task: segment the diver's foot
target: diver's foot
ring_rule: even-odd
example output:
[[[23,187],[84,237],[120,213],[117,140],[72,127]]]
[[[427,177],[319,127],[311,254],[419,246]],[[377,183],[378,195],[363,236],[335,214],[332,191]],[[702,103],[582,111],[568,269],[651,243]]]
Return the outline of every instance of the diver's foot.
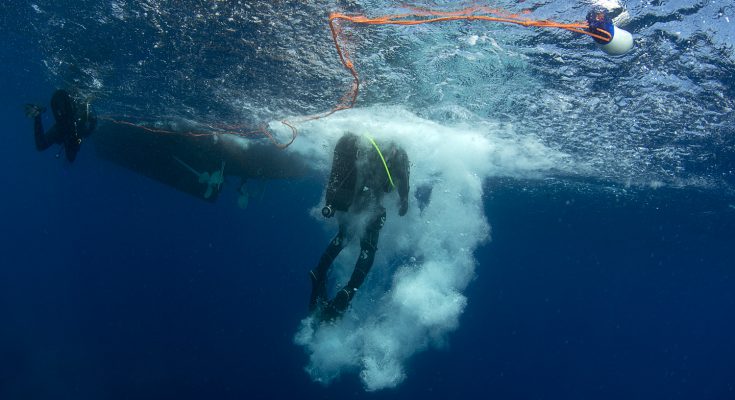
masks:
[[[347,309],[353,296],[357,289],[344,288],[336,294],[334,299],[328,303],[322,312],[321,317],[322,321],[333,321],[341,317]]]
[[[327,302],[327,298],[326,283],[324,279],[318,279],[314,271],[309,271],[309,276],[311,280],[312,284],[312,290],[309,305],[309,312],[313,312],[318,308],[323,308]]]

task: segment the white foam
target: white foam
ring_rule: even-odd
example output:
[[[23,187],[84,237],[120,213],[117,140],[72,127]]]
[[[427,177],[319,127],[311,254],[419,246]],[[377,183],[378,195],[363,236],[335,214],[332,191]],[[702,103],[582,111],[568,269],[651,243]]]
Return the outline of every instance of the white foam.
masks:
[[[347,110],[329,118],[311,122],[300,127],[301,135],[289,149],[310,159],[312,167],[326,173],[330,167],[334,144],[345,131],[361,134],[369,132],[379,142],[393,139],[405,148],[411,161],[411,203],[407,216],[398,217],[397,194],[386,196],[387,221],[382,231],[374,266],[345,316],[334,324],[314,325],[309,317],[304,320],[295,338],[296,343],[304,347],[310,358],[306,370],[314,380],[327,384],[345,372],[357,372],[368,391],[394,387],[405,378],[404,364],[411,355],[430,346],[441,346],[447,341],[447,334],[458,327],[461,314],[469,301],[462,293],[474,276],[476,264],[473,254],[477,247],[490,239],[490,227],[483,212],[483,182],[490,176],[530,176],[566,164],[567,157],[546,147],[534,140],[486,123],[449,127],[419,118],[402,108],[381,108]],[[337,278],[336,286],[344,285],[352,272],[358,241],[354,241],[334,262],[332,276]],[[413,196],[416,187],[432,186],[431,199],[421,212]],[[316,216],[321,203],[312,212]]]

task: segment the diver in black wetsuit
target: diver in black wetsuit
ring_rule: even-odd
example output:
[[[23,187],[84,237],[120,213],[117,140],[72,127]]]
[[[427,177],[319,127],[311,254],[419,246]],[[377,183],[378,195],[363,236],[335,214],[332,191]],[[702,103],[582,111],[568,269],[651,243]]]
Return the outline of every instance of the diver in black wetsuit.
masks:
[[[45,150],[54,144],[62,144],[68,161],[73,163],[80,148],[83,139],[89,136],[96,129],[97,120],[95,115],[90,112],[88,103],[81,104],[74,101],[68,92],[64,90],[57,90],[52,94],[51,105],[55,123],[48,131],[44,133],[41,115],[46,109],[37,105],[25,104],[25,112],[27,116],[34,119],[34,132],[36,147],[39,152]]]
[[[343,313],[366,277],[373,263],[379,237],[379,233],[385,221],[386,212],[381,203],[383,195],[396,189],[400,198],[399,215],[404,216],[408,209],[409,175],[409,162],[406,151],[391,142],[381,149],[371,137],[361,138],[348,132],[338,142],[335,148],[331,174],[326,194],[326,204],[321,213],[327,218],[332,217],[336,211],[348,212],[340,216],[339,231],[322,255],[317,267],[310,271],[312,290],[309,308],[311,312],[318,311],[320,320],[333,320]],[[344,247],[348,229],[347,217],[360,213],[368,213],[367,222],[360,238],[361,252],[349,281],[329,302],[327,296],[326,283],[328,271],[334,260]]]

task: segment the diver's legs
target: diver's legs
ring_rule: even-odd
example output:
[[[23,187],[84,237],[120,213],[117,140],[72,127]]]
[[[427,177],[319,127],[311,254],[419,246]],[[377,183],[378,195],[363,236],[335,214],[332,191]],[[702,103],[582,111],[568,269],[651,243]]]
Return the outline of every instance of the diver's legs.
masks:
[[[326,318],[333,318],[346,310],[356,291],[363,283],[373,264],[379,238],[379,233],[383,226],[385,221],[386,215],[385,209],[381,207],[373,216],[366,229],[360,241],[361,247],[361,251],[350,279],[346,286],[340,290],[329,304],[326,311]]]
[[[319,302],[323,302],[327,300],[326,281],[328,271],[334,260],[339,254],[344,247],[346,227],[342,224],[340,224],[338,233],[329,244],[322,255],[316,268],[310,271],[309,275],[312,282],[312,291],[309,306],[309,311],[313,311],[317,306]]]

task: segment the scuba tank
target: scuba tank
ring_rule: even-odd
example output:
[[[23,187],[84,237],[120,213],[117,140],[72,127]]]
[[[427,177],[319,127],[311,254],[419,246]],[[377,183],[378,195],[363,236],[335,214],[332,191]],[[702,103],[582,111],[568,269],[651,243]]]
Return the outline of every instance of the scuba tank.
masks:
[[[353,201],[357,177],[355,165],[358,153],[358,138],[355,134],[348,133],[339,139],[334,151],[334,157],[331,171],[326,193],[325,200],[326,205],[322,210],[322,215],[326,218],[332,217],[336,211],[347,211]]]
[[[594,7],[587,15],[586,19],[589,25],[588,31],[592,33],[599,34],[603,31],[610,34],[610,39],[605,40],[594,38],[597,43],[599,48],[609,55],[621,55],[626,53],[634,46],[632,34],[627,31],[614,25],[613,21],[609,14],[608,10],[603,7]]]

